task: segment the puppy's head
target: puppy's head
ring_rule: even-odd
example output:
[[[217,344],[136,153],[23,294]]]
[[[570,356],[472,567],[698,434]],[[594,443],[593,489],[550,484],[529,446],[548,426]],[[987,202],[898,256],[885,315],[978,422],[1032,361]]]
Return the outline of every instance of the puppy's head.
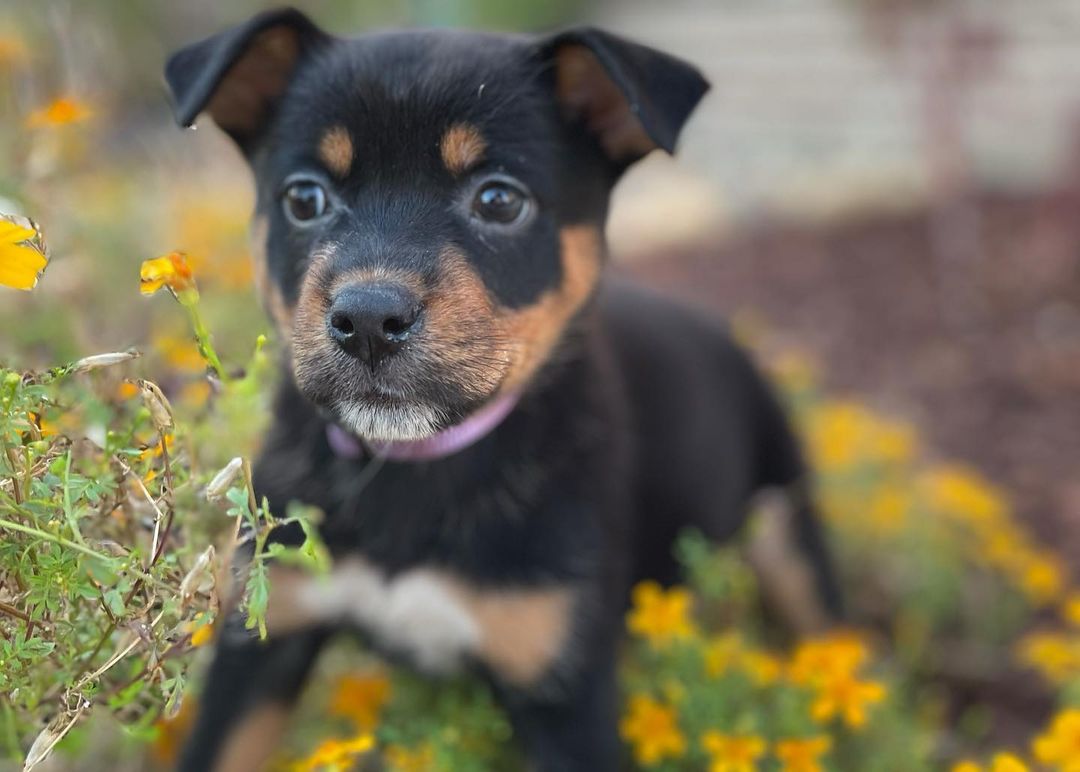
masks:
[[[458,421],[498,394],[522,389],[542,366],[595,288],[603,257],[603,226],[611,187],[627,166],[658,147],[671,153],[682,125],[708,86],[696,70],[672,57],[591,28],[538,39],[448,31],[391,32],[347,40],[326,35],[295,9],[265,13],[238,27],[178,51],[165,71],[179,123],[189,125],[204,110],[237,142],[253,169],[258,196],[254,233],[262,294],[291,351],[293,375],[302,393],[345,427],[372,440],[420,439]]]

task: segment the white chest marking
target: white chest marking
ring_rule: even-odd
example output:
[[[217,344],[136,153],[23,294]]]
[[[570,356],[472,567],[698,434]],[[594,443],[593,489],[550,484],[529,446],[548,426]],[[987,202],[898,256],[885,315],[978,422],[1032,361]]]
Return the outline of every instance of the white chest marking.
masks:
[[[458,665],[464,656],[475,653],[481,640],[481,629],[465,604],[446,579],[431,569],[416,569],[402,573],[388,580],[382,572],[363,561],[354,559],[341,562],[329,576],[307,581],[298,591],[296,601],[313,616],[324,621],[348,621],[361,627],[385,647],[409,655],[422,669],[445,673]]]

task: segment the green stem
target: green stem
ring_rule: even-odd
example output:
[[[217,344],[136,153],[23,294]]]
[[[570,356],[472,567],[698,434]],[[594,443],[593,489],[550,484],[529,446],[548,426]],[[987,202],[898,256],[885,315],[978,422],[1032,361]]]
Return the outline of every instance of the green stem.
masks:
[[[217,376],[224,384],[227,380],[224,368],[211,342],[209,332],[202,319],[196,304],[192,303],[183,303],[188,312],[196,339],[201,353],[215,372]]]
[[[66,454],[64,473],[63,486],[63,501],[65,517],[72,531],[76,541],[81,545],[85,547],[86,543],[82,536],[72,508],[69,483],[72,458],[72,454],[70,450]]]
[[[0,529],[12,530],[53,542],[60,545],[92,557],[105,561],[112,561],[111,557],[96,552],[83,545],[27,525],[4,519],[0,519]]]

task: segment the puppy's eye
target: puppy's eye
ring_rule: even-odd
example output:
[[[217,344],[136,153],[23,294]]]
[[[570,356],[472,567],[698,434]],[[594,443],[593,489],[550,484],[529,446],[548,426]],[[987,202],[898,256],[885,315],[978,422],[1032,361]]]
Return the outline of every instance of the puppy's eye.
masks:
[[[298,181],[291,184],[285,191],[283,198],[283,205],[286,215],[295,223],[303,225],[322,217],[327,211],[327,197],[326,192],[320,184],[312,181]]]
[[[520,221],[528,213],[529,195],[519,187],[505,180],[494,180],[486,183],[478,189],[472,203],[472,211],[475,216],[485,221],[500,224],[511,224]]]

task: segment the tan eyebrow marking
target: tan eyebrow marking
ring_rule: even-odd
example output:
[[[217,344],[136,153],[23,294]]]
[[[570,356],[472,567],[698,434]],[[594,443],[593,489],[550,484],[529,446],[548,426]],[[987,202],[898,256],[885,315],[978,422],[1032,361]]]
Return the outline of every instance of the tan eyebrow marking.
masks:
[[[486,142],[476,127],[466,123],[458,123],[447,130],[440,143],[440,152],[445,167],[454,174],[459,174],[467,171],[482,159],[487,146]]]
[[[322,136],[318,149],[319,156],[331,172],[340,177],[346,176],[352,165],[354,155],[353,144],[346,129],[339,125],[331,128]]]

